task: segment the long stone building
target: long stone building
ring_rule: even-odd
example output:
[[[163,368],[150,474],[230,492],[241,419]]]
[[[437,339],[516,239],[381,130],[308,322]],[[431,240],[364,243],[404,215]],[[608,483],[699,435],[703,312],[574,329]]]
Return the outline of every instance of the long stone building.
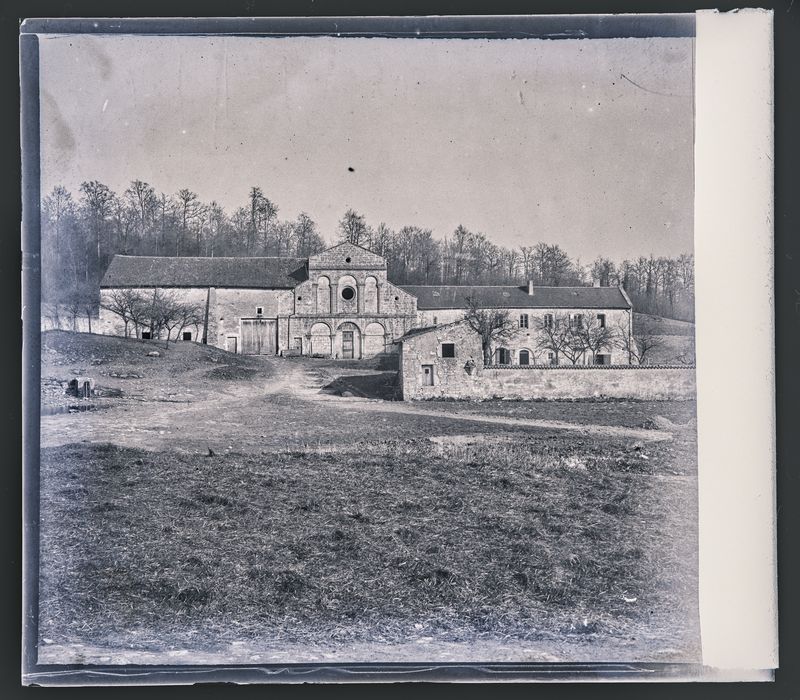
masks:
[[[114,256],[101,284],[100,332],[121,335],[125,332],[122,316],[110,310],[112,298],[123,290],[134,290],[145,300],[157,290],[167,290],[202,311],[202,321],[180,330],[182,340],[201,341],[241,354],[297,354],[358,359],[396,350],[396,341],[413,329],[442,325],[463,319],[467,296],[475,299],[482,307],[507,309],[515,325],[514,339],[498,348],[497,364],[526,364],[534,362],[537,328],[564,314],[581,322],[589,314],[601,323],[631,328],[631,302],[621,288],[600,287],[432,286],[397,286],[387,279],[386,259],[354,244],[343,243],[306,258],[226,258]],[[143,325],[133,325],[137,337],[150,337],[151,331]],[[628,363],[628,359],[609,355],[603,362]]]

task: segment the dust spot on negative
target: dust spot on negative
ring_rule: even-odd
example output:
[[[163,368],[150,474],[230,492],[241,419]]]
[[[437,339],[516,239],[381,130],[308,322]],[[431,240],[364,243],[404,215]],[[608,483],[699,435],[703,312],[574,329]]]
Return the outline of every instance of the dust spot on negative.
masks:
[[[354,172],[356,170],[352,167],[348,167],[348,171],[350,172]]]

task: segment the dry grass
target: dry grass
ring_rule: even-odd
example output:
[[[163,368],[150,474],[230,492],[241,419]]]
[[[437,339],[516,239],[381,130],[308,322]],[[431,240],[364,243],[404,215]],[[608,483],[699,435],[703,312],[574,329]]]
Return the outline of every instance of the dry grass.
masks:
[[[58,643],[117,644],[144,649],[223,644],[235,640],[270,639],[273,643],[374,641],[389,643],[423,635],[449,641],[575,639],[599,646],[612,639],[630,644],[632,658],[648,658],[657,649],[672,649],[676,658],[692,658],[697,652],[696,585],[696,494],[691,463],[666,444],[643,445],[542,433],[532,437],[512,433],[495,442],[407,440],[351,447],[299,448],[253,456],[232,454],[212,457],[145,452],[106,445],[79,445],[42,450],[41,636]]]

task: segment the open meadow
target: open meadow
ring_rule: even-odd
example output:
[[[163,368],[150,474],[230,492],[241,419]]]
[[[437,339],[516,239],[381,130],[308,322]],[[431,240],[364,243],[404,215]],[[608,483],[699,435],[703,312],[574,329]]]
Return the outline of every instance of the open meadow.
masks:
[[[348,362],[237,356],[211,347],[51,331],[42,335],[41,504],[39,663],[260,663],[302,661],[698,661],[696,426],[693,402],[591,401],[429,401],[411,404],[395,401],[395,373],[389,361]],[[91,376],[98,394],[86,400],[64,397],[63,384],[74,376]]]

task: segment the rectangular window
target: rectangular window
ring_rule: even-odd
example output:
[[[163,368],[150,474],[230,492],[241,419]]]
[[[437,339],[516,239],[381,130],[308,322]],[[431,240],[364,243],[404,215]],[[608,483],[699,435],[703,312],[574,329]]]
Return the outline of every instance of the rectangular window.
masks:
[[[423,386],[434,386],[433,373],[433,365],[422,365],[423,379]]]
[[[548,352],[548,363],[551,365],[556,365],[557,363],[556,357],[554,352]]]
[[[595,365],[611,365],[611,355],[608,353],[599,353],[595,355]]]
[[[553,327],[554,320],[553,319],[553,314],[545,314],[544,317],[544,328],[548,328],[548,329]]]
[[[143,338],[141,339],[151,339],[151,332],[149,331],[142,331],[141,337]]]
[[[192,339],[192,335],[190,331],[184,331],[182,335],[182,340],[185,341],[191,341]]]
[[[570,317],[570,327],[574,329],[583,329],[583,314],[572,314]]]
[[[256,311],[256,315],[261,316],[263,313],[263,307],[257,307]]]
[[[441,357],[446,358],[455,358],[455,343],[442,343],[441,348]]]
[[[598,323],[600,328],[605,328],[606,326],[606,314],[597,314]]]
[[[300,350],[302,350],[302,337],[294,337],[293,340],[293,349]]]
[[[519,327],[522,328],[529,328],[529,319],[528,314],[521,314],[519,320]]]

